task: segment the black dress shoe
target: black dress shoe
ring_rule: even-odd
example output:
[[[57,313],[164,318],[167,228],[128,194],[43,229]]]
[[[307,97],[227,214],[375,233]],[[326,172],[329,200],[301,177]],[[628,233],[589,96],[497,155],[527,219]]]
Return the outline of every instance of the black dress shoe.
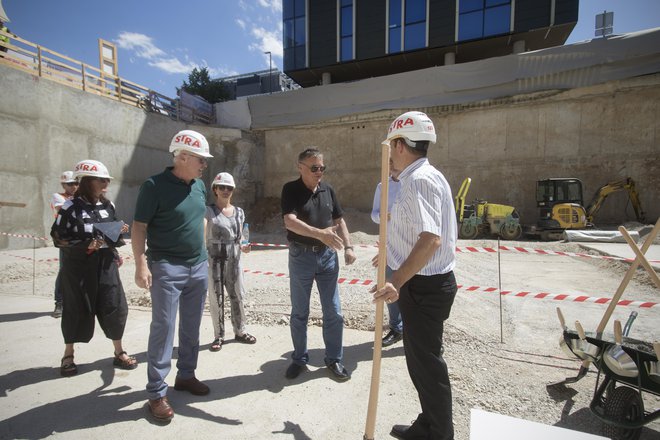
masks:
[[[350,379],[350,374],[346,369],[338,360],[326,366],[332,373],[335,377],[337,379],[341,381],[345,381]]]
[[[393,330],[390,330],[382,340],[382,346],[385,347],[392,345],[402,340],[402,333],[399,333]]]
[[[297,377],[305,368],[305,366],[294,363],[293,363],[287,368],[285,376],[289,379],[293,379]]]
[[[420,429],[415,425],[394,425],[391,430],[390,435],[396,438],[404,440],[419,440],[428,438],[428,433]]]

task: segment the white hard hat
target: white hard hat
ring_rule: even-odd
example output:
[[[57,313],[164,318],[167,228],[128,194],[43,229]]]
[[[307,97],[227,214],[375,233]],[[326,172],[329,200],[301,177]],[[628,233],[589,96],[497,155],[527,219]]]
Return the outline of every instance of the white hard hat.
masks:
[[[60,182],[63,183],[71,183],[76,182],[73,171],[63,171],[60,177]]]
[[[209,146],[208,142],[204,136],[196,131],[188,130],[182,130],[175,135],[172,140],[169,149],[170,152],[175,154],[181,151],[186,151],[198,156],[208,158],[214,157],[209,152]]]
[[[77,163],[74,169],[74,177],[80,181],[80,178],[85,176],[102,178],[113,179],[110,175],[105,165],[98,161],[92,160],[84,160]]]
[[[390,141],[396,138],[403,137],[413,142],[424,141],[436,142],[436,135],[434,126],[432,121],[425,113],[417,111],[411,111],[398,116],[391,124],[389,128],[387,138],[381,143],[389,145]]]
[[[218,185],[230,186],[235,189],[235,183],[234,179],[232,175],[226,172],[222,172],[218,174],[217,174],[212,183],[212,187]]]

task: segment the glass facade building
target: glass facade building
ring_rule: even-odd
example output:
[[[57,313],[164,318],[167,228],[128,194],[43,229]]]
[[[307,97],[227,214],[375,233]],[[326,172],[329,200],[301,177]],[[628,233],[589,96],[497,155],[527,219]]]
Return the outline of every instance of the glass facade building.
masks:
[[[522,46],[527,50],[535,50],[563,44],[576,24],[578,16],[578,0],[283,0],[283,28],[284,72],[303,87],[318,85],[325,78],[331,78],[331,82],[342,82],[441,65],[445,63],[445,54],[452,53],[450,59],[458,63],[511,54],[515,42],[523,42]]]

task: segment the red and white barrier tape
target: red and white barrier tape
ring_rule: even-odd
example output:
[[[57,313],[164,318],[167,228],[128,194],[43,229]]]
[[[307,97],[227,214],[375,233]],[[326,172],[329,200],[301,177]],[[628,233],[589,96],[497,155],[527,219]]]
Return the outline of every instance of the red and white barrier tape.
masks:
[[[500,245],[500,251],[530,254],[541,255],[560,256],[577,257],[597,259],[614,260],[618,260],[632,262],[635,258],[629,258],[601,255],[593,255],[585,253],[580,253],[557,251],[519,247],[504,246]],[[478,247],[469,246],[465,247],[456,247],[456,251],[462,253],[497,253],[497,248],[487,247]],[[289,246],[285,244],[255,243],[251,243],[252,246],[269,247],[275,247],[286,248]],[[378,245],[355,245],[355,247],[368,248],[376,248]],[[647,260],[651,263],[660,263],[660,260]]]
[[[612,298],[600,297],[600,298],[583,295],[576,296],[565,294],[553,294],[546,292],[533,293],[526,291],[517,292],[502,290],[501,295],[511,296],[519,298],[547,299],[557,301],[586,302],[600,304],[608,304]],[[618,302],[618,306],[624,306],[644,308],[652,308],[660,306],[659,303],[639,301],[623,300]],[[458,285],[458,289],[470,292],[497,293],[499,289],[492,287],[468,286]],[[357,279],[339,278],[337,283],[341,284],[369,286],[375,284],[375,281],[370,279],[363,280]],[[287,273],[244,269],[243,272],[259,275],[273,276],[281,278],[289,278]]]
[[[20,238],[27,238],[45,241],[49,241],[51,239],[44,237],[39,237],[26,234],[15,234],[3,232],[0,232],[0,235],[2,235]]]
[[[585,253],[579,253],[539,249],[501,245],[499,250],[507,252],[511,252],[540,255],[561,256],[589,258],[595,259],[614,260],[632,262],[635,258],[629,258],[601,255],[593,255]],[[469,246],[465,247],[456,247],[456,251],[462,253],[497,253],[497,248],[489,247],[476,247]],[[0,232],[0,235],[49,241],[51,239],[44,237],[39,237],[26,234],[15,234]],[[288,244],[279,244],[255,242],[250,245],[257,247],[265,247],[288,248]],[[377,245],[363,245],[354,245],[355,247],[366,248],[376,248]],[[660,260],[647,260],[651,263],[660,263]]]

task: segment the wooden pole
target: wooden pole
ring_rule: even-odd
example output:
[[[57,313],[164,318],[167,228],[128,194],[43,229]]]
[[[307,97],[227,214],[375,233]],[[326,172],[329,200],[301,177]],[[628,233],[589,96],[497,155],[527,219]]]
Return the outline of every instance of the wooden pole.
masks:
[[[383,315],[384,301],[378,301],[376,304],[376,310],[374,336],[374,349],[370,390],[367,416],[364,437],[365,440],[374,440],[374,435],[377,409],[380,377],[382,341]],[[387,262],[386,257],[388,210],[389,174],[389,146],[383,144],[381,158],[381,184],[380,207],[379,242],[377,277],[377,289],[383,287],[386,281],[385,276]]]

